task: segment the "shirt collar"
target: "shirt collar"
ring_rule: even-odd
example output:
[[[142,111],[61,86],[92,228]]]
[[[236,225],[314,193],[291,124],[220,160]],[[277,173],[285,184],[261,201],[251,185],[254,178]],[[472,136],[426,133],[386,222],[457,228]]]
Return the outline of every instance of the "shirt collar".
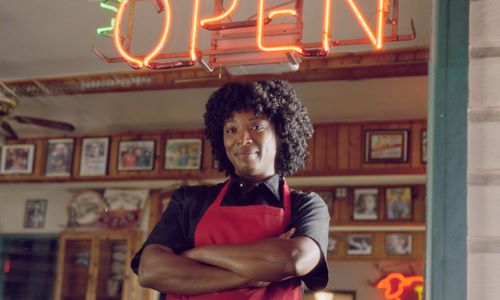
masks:
[[[276,200],[280,201],[280,194],[279,190],[280,184],[280,175],[276,174],[272,176],[263,181],[255,183],[250,186],[245,187],[245,183],[239,179],[237,175],[234,175],[233,178],[232,182],[241,188],[245,189],[249,191],[260,186],[264,186],[270,191],[271,191],[276,198]]]

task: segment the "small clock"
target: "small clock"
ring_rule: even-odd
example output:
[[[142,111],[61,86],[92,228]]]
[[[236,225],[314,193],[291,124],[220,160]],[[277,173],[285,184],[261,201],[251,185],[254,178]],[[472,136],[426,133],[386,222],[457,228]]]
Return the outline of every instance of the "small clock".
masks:
[[[79,225],[89,225],[94,223],[98,221],[102,216],[104,212],[106,207],[104,201],[99,193],[92,191],[83,191],[77,194],[76,194],[69,204],[70,220],[71,221]]]

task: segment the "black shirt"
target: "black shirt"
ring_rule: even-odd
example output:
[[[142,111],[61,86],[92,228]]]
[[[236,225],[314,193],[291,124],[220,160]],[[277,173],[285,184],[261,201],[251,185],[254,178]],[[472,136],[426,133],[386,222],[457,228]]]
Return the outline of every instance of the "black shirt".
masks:
[[[163,213],[159,221],[139,251],[135,255],[131,263],[132,270],[137,273],[142,250],[149,244],[159,244],[171,248],[177,255],[194,247],[194,236],[197,225],[203,215],[223,187],[224,182],[213,186],[182,186],[174,192],[167,208]],[[321,258],[319,264],[308,274],[301,278],[310,290],[317,290],[326,287],[328,280],[328,269],[326,259],[330,216],[325,202],[314,192],[305,193],[300,191],[290,190],[290,199],[292,211],[292,218],[286,229],[296,228],[296,232],[293,237],[307,236],[317,243],[321,250]],[[283,200],[282,189],[284,181],[279,175],[274,175],[263,182],[252,185],[248,185],[236,178],[232,179],[230,186],[221,204],[223,206],[267,205],[277,207],[283,207]]]

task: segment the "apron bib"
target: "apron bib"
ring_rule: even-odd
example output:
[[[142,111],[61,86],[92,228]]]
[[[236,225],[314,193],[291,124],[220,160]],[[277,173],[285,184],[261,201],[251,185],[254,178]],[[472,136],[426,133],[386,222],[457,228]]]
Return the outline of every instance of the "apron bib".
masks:
[[[282,208],[265,205],[235,206],[221,206],[222,201],[230,185],[231,180],[228,180],[200,220],[195,231],[195,247],[217,244],[243,244],[269,238],[275,238],[283,233],[291,218],[290,192],[285,180],[283,187],[283,194],[284,202]],[[193,296],[168,295],[166,300],[254,300],[300,300],[302,293],[301,281],[297,277],[279,282],[275,282],[263,288],[248,288],[236,289]]]

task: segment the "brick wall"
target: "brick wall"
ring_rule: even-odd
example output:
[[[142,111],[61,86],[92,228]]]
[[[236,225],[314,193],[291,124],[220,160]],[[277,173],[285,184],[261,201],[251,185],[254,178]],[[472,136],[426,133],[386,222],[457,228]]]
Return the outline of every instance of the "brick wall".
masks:
[[[499,299],[498,285],[500,274],[500,142],[500,0],[470,0],[469,80],[468,129],[468,194],[467,198],[468,216],[468,299]]]

